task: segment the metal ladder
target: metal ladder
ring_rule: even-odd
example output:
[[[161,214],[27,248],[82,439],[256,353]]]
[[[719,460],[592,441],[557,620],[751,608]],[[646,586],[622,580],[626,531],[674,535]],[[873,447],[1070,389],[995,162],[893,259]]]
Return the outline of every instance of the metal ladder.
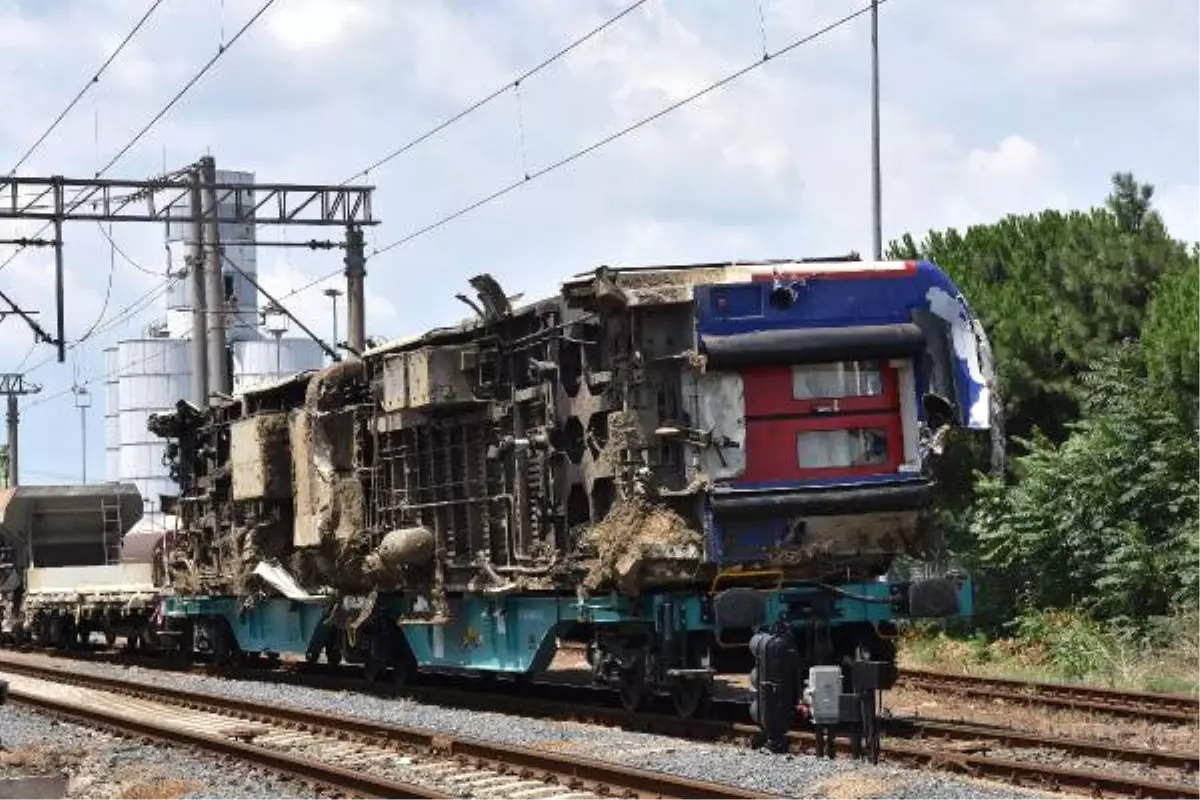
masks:
[[[116,564],[120,561],[122,535],[124,531],[122,523],[120,498],[103,496],[101,500],[102,528],[105,559],[105,564]]]

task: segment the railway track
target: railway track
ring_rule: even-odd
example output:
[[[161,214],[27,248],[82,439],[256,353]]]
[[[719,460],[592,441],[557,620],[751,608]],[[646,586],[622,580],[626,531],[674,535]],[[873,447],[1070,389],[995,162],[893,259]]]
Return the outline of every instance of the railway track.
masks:
[[[1132,692],[1070,684],[1040,683],[1009,679],[969,676],[923,670],[903,669],[900,680],[904,686],[939,692],[953,692],[961,695],[1019,703],[1105,714],[1113,716],[1144,719],[1177,724],[1184,723],[1197,724],[1200,719],[1200,700],[1194,697],[1157,693]]]
[[[238,699],[6,660],[0,663],[0,673],[8,682],[8,700],[92,725],[148,736],[229,756],[354,796],[414,798],[482,797],[533,800],[577,800],[596,796],[639,798],[762,798],[766,795],[734,787],[550,752],[470,739],[427,730],[382,724],[289,707],[267,706]]]
[[[1200,797],[1195,778],[1200,765],[1197,754],[1125,746],[1097,740],[1038,735],[1008,728],[934,719],[882,718],[885,737],[881,755],[886,761],[924,768],[935,768],[1004,781],[1016,785],[1087,793],[1094,796],[1131,797]],[[609,692],[573,683],[543,682],[524,685],[519,693],[484,689],[476,682],[453,676],[428,676],[424,682],[403,687],[369,682],[351,676],[352,670],[321,668],[289,669],[242,668],[228,677],[299,685],[326,690],[366,692],[386,696],[404,696],[429,704],[517,715],[571,720],[684,738],[757,745],[760,731],[748,721],[747,702],[740,700],[714,700],[709,719],[682,720],[668,711],[631,714],[615,706]],[[1106,762],[1105,769],[1070,767],[1046,761],[1048,754]],[[789,736],[792,752],[812,752],[816,741],[808,730],[795,730]],[[1023,754],[1020,758],[994,755],[996,751]],[[838,743],[842,752],[848,752],[848,743]],[[0,658],[0,671],[9,662]]]

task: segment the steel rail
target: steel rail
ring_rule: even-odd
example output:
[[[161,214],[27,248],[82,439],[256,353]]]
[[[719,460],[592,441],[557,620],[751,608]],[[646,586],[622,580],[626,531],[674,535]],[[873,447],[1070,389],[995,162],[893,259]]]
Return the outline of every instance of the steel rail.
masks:
[[[165,702],[177,705],[341,735],[449,757],[457,757],[555,777],[568,785],[587,785],[609,795],[613,790],[637,797],[674,798],[765,798],[771,795],[736,787],[565,754],[451,735],[435,731],[340,716],[288,706],[269,706],[242,699],[88,674],[51,666],[17,662],[0,659],[0,674],[5,672]],[[439,794],[384,794],[379,796],[416,797],[443,797]],[[23,703],[27,696],[10,688],[10,699]],[[272,751],[236,743],[275,756]],[[421,787],[411,787],[406,791],[426,791]]]
[[[85,724],[109,729],[119,734],[134,733],[235,758],[292,777],[321,784],[334,790],[358,796],[380,798],[449,798],[454,796],[433,789],[348,770],[335,765],[298,757],[236,740],[177,728],[148,719],[133,720],[114,716],[105,710],[71,703],[67,700],[26,693],[19,688],[9,687],[7,700]]]
[[[1200,722],[1200,706],[1195,698],[1178,695],[1131,692],[1067,684],[1036,683],[1009,679],[987,678],[906,669],[900,672],[900,685],[918,689],[952,692],[967,696],[1128,717],[1179,724]]]
[[[943,678],[958,679],[1012,689],[1030,689],[1043,692],[1097,699],[1130,700],[1169,707],[1176,707],[1186,710],[1200,711],[1200,696],[1159,692],[1132,691],[1075,683],[1041,682],[991,676],[960,675],[932,670],[904,668],[900,675],[921,678]]]
[[[1008,748],[1029,748],[1062,750],[1073,755],[1171,769],[1194,774],[1200,771],[1200,754],[1123,745],[1108,741],[1043,735],[1000,726],[926,718],[893,717],[881,719],[883,730],[890,735],[896,736],[954,741],[986,739]]]
[[[525,686],[520,694],[490,691],[454,675],[426,674],[427,683],[404,686],[375,684],[330,673],[306,663],[303,670],[241,668],[225,674],[230,678],[275,682],[333,691],[358,691],[386,697],[404,697],[430,704],[524,716],[534,716],[619,727],[687,739],[730,742],[754,747],[762,732],[750,723],[746,700],[728,699],[714,700],[710,709],[713,718],[682,720],[676,715],[653,712],[628,712],[605,704],[609,694],[600,688],[555,681],[541,681]],[[881,717],[882,731],[893,738],[940,740],[944,741],[985,740],[1001,747],[1064,752],[1080,757],[1090,757],[1118,763],[1192,772],[1200,765],[1200,753],[1175,752],[1123,745],[1105,741],[1028,733],[1005,727],[933,718]],[[811,751],[815,740],[803,729],[791,733],[791,752]],[[155,662],[141,657],[135,662],[154,669]],[[210,669],[193,663],[192,672],[209,673]],[[60,652],[59,657],[80,658],[78,652]],[[107,652],[94,652],[108,662]],[[10,663],[0,657],[0,670]],[[337,674],[343,670],[326,668]]]

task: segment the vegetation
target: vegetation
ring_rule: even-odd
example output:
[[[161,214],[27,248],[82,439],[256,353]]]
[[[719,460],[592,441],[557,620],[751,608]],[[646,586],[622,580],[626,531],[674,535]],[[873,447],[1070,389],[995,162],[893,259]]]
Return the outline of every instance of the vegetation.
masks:
[[[978,312],[992,340],[1007,424],[1009,464],[1005,475],[984,475],[986,448],[968,441],[955,452],[941,520],[952,556],[974,572],[978,584],[975,650],[980,658],[1013,657],[1014,664],[1082,678],[1130,670],[1131,654],[1151,652],[1166,618],[1190,620],[1193,635],[1186,673],[1196,674],[1195,618],[1200,572],[1197,424],[1200,356],[1200,248],[1172,239],[1153,205],[1153,188],[1117,173],[1105,205],[1086,212],[1044,211],[958,231],[931,232],[919,245],[909,234],[890,246],[891,258],[929,258],[948,270]],[[948,639],[933,638],[922,647],[946,647]]]
[[[1117,689],[1160,692],[1198,693],[1196,654],[1200,644],[1197,631],[1200,620],[1194,612],[1156,619],[1144,634],[1132,635],[1130,630],[1107,625],[1076,611],[1028,612],[1017,620],[1011,635],[994,638],[977,632],[969,636],[954,636],[930,627],[907,631],[901,646],[901,664],[1029,680],[1057,680],[1101,685]]]

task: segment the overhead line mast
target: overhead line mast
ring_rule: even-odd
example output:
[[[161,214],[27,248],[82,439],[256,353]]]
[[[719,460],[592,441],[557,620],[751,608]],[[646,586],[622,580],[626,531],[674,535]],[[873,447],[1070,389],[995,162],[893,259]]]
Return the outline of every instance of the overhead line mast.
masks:
[[[164,223],[189,217],[201,210],[208,269],[217,271],[216,284],[206,283],[208,307],[221,311],[224,293],[220,277],[218,225],[338,226],[347,228],[347,242],[361,242],[361,227],[378,224],[372,213],[373,187],[365,186],[270,183],[223,183],[215,180],[215,163],[207,157],[188,168],[154,180],[50,177],[0,177],[0,220],[45,220],[54,226],[54,239],[44,243],[55,248],[56,335],[52,336],[10,302],[14,313],[20,313],[41,340],[57,346],[59,363],[66,361],[65,302],[63,291],[63,223],[70,221]],[[361,276],[347,263],[348,299],[352,319],[362,319],[363,297]],[[208,385],[222,392],[228,391],[223,358],[218,362],[211,351],[207,355]],[[206,334],[210,351],[215,343],[218,354],[223,351],[224,314],[216,313],[208,323]],[[197,187],[195,173],[199,171],[200,207],[189,206]]]

